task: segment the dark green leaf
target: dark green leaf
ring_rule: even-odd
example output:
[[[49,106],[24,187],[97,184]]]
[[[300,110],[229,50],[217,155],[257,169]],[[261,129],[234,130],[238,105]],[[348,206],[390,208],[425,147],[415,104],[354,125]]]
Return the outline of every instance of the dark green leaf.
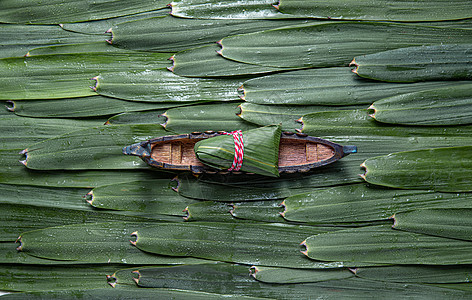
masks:
[[[181,216],[185,216],[184,210],[187,206],[195,203],[199,203],[199,201],[183,197],[176,192],[172,190],[170,186],[171,182],[167,179],[156,179],[152,180],[146,180],[115,184],[94,188],[89,194],[90,196],[89,203],[96,208],[129,211],[134,211],[145,212],[151,214],[160,214]]]
[[[356,57],[352,63],[357,67],[353,71],[360,76],[365,78],[390,82],[411,82],[437,80],[468,80],[472,79],[472,55],[470,51],[472,44],[442,44],[438,45],[403,48],[372,54]]]
[[[288,283],[304,283],[325,281],[350,278],[355,275],[347,269],[315,269],[311,270],[307,269],[298,269],[282,268],[264,267],[256,266],[251,269],[251,274],[256,280],[267,283],[287,284]]]
[[[461,44],[472,43],[472,36],[469,30],[459,29],[439,28],[387,23],[334,22],[320,25],[296,26],[239,35],[224,38],[221,42],[222,48],[221,52],[224,57],[242,62],[274,67],[326,67],[347,66],[354,56],[370,54],[393,49],[416,46],[445,43],[454,44]]]
[[[456,266],[445,265],[443,266],[418,266],[412,265],[410,266],[407,265],[403,266],[392,266],[376,267],[360,268],[355,271],[356,276],[367,279],[384,281],[389,282],[425,283],[453,283],[470,282],[470,278],[472,275],[472,269],[470,265]]]
[[[24,163],[29,169],[46,170],[52,170],[56,169],[69,170],[100,169],[124,169],[147,168],[147,165],[138,158],[122,155],[122,148],[128,144],[168,134],[160,125],[104,125],[97,127],[75,131],[29,146],[26,150],[26,160]]]
[[[281,214],[283,210],[280,204],[282,202],[279,200],[269,200],[267,201],[258,201],[244,202],[234,203],[231,211],[230,212],[232,216],[239,219],[259,221],[268,222],[272,222],[281,223],[285,221],[282,217]]]
[[[166,117],[162,115],[167,110],[160,110],[142,111],[121,113],[110,118],[107,122],[107,124],[117,125],[124,124],[158,124],[162,125],[166,121]],[[163,106],[168,104],[173,105],[170,103],[141,103],[143,104],[147,104]],[[138,104],[141,102],[133,102]],[[174,104],[179,105],[178,102]]]
[[[397,213],[393,217],[395,221],[393,228],[412,232],[457,239],[472,240],[471,224],[472,210],[471,208],[458,208],[436,209],[423,209],[406,212]]]
[[[78,265],[56,266],[46,266],[48,267],[33,265],[0,265],[0,289],[6,291],[40,291],[63,290],[67,290],[103,288],[107,288],[106,274],[112,272],[118,266],[110,265]]]
[[[232,222],[243,221],[233,218],[230,212],[230,206],[226,203],[222,202],[204,201],[197,203],[191,204],[184,210],[187,212],[187,216],[184,218],[188,221],[196,221],[219,222]]]
[[[365,263],[408,264],[447,265],[470,264],[472,261],[472,242],[425,235],[420,234],[394,230],[389,226],[375,226],[343,230],[311,236],[304,243],[307,248],[306,255],[312,259],[324,261],[337,261],[341,259],[353,263]]]
[[[307,236],[314,234],[335,230],[335,228],[282,225],[257,225],[237,223],[207,223],[200,222],[196,223],[170,224],[161,224],[137,229],[135,246],[143,251],[172,256],[188,256],[230,262],[259,265],[302,268],[330,268],[343,266],[342,262],[325,264],[307,259],[300,251],[299,243]]]

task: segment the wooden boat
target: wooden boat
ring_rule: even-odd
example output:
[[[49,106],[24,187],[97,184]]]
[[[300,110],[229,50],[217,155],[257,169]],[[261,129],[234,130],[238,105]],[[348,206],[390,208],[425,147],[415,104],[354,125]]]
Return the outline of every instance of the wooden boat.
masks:
[[[123,148],[123,153],[127,155],[133,155],[142,158],[147,164],[160,169],[185,171],[190,171],[194,173],[229,173],[228,171],[216,169],[212,167],[205,165],[198,160],[194,152],[194,147],[195,143],[201,140],[219,135],[221,132],[208,131],[204,132],[194,132],[189,134],[166,136],[156,138],[131,145]],[[286,173],[307,172],[315,168],[329,164],[334,162],[349,154],[358,152],[356,146],[343,146],[326,140],[300,133],[282,132],[279,147],[279,173]],[[243,172],[232,172],[233,174]]]

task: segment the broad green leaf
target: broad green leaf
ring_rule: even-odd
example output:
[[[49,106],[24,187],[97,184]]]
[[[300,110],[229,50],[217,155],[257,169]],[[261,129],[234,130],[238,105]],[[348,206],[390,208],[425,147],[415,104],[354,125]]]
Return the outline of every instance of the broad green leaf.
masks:
[[[293,18],[293,16],[286,16],[275,9],[272,5],[275,1],[271,0],[241,0],[233,1],[229,0],[217,1],[191,0],[175,0],[170,3],[172,10],[171,14],[174,16],[186,18],[207,19],[262,19]]]
[[[470,51],[472,44],[443,44],[439,45],[425,46],[403,48],[361,56],[356,57],[351,63],[356,66],[353,72],[364,78],[390,82],[411,82],[437,80],[468,80],[472,79],[472,55]]]
[[[143,289],[135,287],[127,287],[114,289],[110,288],[100,289],[64,290],[39,292],[17,293],[12,293],[4,296],[6,300],[19,299],[58,299],[62,300],[77,299],[88,299],[115,300],[113,299],[127,300],[144,299],[142,300],[164,299],[183,300],[192,299],[199,300],[216,299],[225,300],[233,298],[233,295],[224,295],[202,292],[160,288],[149,288]],[[256,300],[262,298],[247,297],[237,296],[238,299]]]
[[[49,266],[46,267],[37,265],[0,265],[0,289],[4,291],[40,291],[63,290],[67,290],[103,288],[107,287],[105,275],[111,272],[118,267],[115,265],[85,265]]]
[[[187,221],[196,221],[219,222],[239,222],[243,220],[234,219],[230,212],[230,207],[227,203],[221,202],[208,201],[199,202],[197,203],[191,204],[185,209],[187,216],[183,218]]]
[[[0,58],[15,57],[25,56],[32,48],[56,45],[64,45],[97,42],[103,42],[104,39],[110,35],[104,35],[104,31],[100,32],[100,35],[94,36],[86,35],[78,33],[69,32],[62,30],[59,26],[22,25],[4,24],[0,24],[0,39],[2,43],[0,46]]]
[[[453,207],[455,208],[433,209],[422,209],[405,212],[397,213],[392,217],[395,221],[393,228],[412,232],[457,239],[472,240],[471,224],[472,208],[465,208]]]
[[[268,222],[282,223],[285,221],[282,217],[281,214],[283,210],[280,204],[282,202],[279,200],[270,200],[266,201],[259,201],[241,202],[232,204],[232,209],[230,212],[232,216],[238,219],[250,220]]]
[[[161,110],[183,105],[180,103],[149,103],[133,102],[96,95],[88,97],[51,100],[32,100],[10,101],[8,104],[9,110],[13,111],[16,115],[28,117],[51,118],[74,118],[85,117],[104,116],[128,112]],[[122,115],[121,117],[115,117],[113,123],[116,124],[118,119],[125,119]]]
[[[184,50],[173,55],[173,65],[170,69],[175,75],[190,77],[216,77],[257,75],[279,71],[290,70],[286,68],[275,68],[243,63],[227,59],[218,54],[217,51],[221,48],[215,44],[213,45],[206,45],[201,47]]]
[[[197,223],[169,224],[162,224],[140,228],[136,230],[136,247],[144,251],[169,256],[188,256],[214,260],[246,264],[287,267],[306,268],[324,268],[343,267],[343,262],[330,263],[326,264],[308,259],[300,252],[299,243],[307,236],[337,229],[333,228],[280,225],[260,225],[236,223],[218,223],[214,222],[208,223],[199,222]]]
[[[322,261],[337,261],[341,259],[351,263],[368,263],[403,264],[449,265],[470,264],[472,261],[472,242],[425,235],[395,230],[388,226],[374,226],[372,227],[366,227],[342,230],[311,236],[303,243],[307,249],[305,253],[309,258]]]
[[[198,201],[180,196],[177,192],[173,191],[170,186],[171,181],[167,179],[155,179],[149,180],[137,181],[126,183],[113,184],[94,188],[89,194],[89,202],[92,206],[98,208],[125,211],[132,211],[145,212],[151,214],[160,214],[181,216],[185,216],[184,210],[187,206],[196,203],[200,203]]]
[[[243,157],[241,171],[251,173],[268,176],[279,177],[279,150],[281,131],[281,125],[269,125],[269,126],[248,130],[242,132],[244,152]],[[235,141],[233,135],[221,135],[201,140],[196,143],[194,149],[196,157],[203,163],[221,170],[229,169],[231,167],[235,157]]]
[[[313,223],[350,222],[356,222],[380,220],[389,218],[393,215],[407,211],[418,209],[435,208],[472,208],[472,203],[470,200],[472,193],[440,193],[424,190],[413,191],[382,188],[361,184],[355,184],[315,190],[317,191],[291,196],[285,199],[283,203],[284,208],[283,217],[290,221]]]
[[[82,120],[54,119],[49,119],[29,118],[19,117],[11,113],[6,116],[0,116],[0,149],[13,149],[24,148],[30,144],[38,142],[72,131],[80,129],[85,129],[93,126],[97,126],[103,124],[103,120],[100,119],[96,120],[92,119]]]
[[[3,79],[0,84],[0,100],[45,99],[72,98],[96,95],[96,92],[89,87],[94,82],[90,79],[99,74],[105,74],[133,70],[140,70],[165,67],[168,63],[168,54],[152,53],[136,53],[132,55],[128,53],[118,53],[114,54],[108,53],[72,54],[56,55],[42,55],[27,57],[10,58],[0,59],[0,75]]]
[[[472,267],[469,265],[449,266],[451,265],[435,266],[410,266],[404,265],[406,266],[390,266],[378,267],[358,268],[355,272],[356,276],[367,279],[391,282],[422,283],[461,283],[470,282],[470,278],[472,275]]]
[[[237,116],[238,108],[239,103],[214,103],[212,104],[197,105],[175,108],[167,110],[164,115],[167,119],[163,125],[165,129],[172,132],[184,134],[197,131],[203,132],[208,130],[217,131],[247,130],[257,128],[257,126],[243,120]]]
[[[336,22],[327,24],[289,27],[227,37],[220,42],[222,46],[221,53],[224,57],[242,62],[274,67],[327,67],[346,66],[356,56],[370,54],[398,48],[445,43],[454,44],[463,44],[472,43],[472,36],[469,30],[418,26],[387,23]]]
[[[459,192],[472,191],[471,177],[472,159],[472,146],[464,146],[460,147],[451,147],[432,149],[428,149],[393,153],[389,155],[376,157],[367,160],[362,164],[366,171],[363,177],[369,183],[385,186],[408,189],[430,189],[438,191],[451,192]]]
[[[130,244],[130,235],[139,228],[140,230],[157,223],[149,223],[137,222],[133,223],[115,222],[109,222],[105,223],[96,223],[72,225],[54,227],[26,232],[21,235],[19,250],[36,257],[58,260],[78,262],[99,263],[140,264],[146,265],[153,264],[167,264],[169,265],[191,263],[201,261],[193,258],[181,258],[161,256],[147,253],[140,250]],[[174,227],[177,223],[172,223]]]
[[[239,100],[237,89],[241,84],[244,79],[204,79],[180,77],[165,69],[152,68],[143,71],[121,72],[112,73],[108,72],[104,73],[98,76],[95,88],[98,93],[102,95],[126,100],[152,102],[182,102],[205,101],[226,101]]]
[[[74,209],[69,209],[58,207],[43,207],[36,204],[31,205],[15,204],[2,204],[0,206],[0,242],[14,242],[23,232],[50,227],[63,225],[102,222],[109,221],[143,221],[152,222],[153,220],[149,218],[136,217],[121,215],[100,211],[86,210],[82,208],[78,210]],[[83,202],[83,199],[78,198],[76,202]]]
[[[111,18],[96,20],[73,23],[65,23],[60,26],[65,30],[75,32],[90,34],[101,34],[107,31],[114,26],[120,23],[138,20],[168,15],[170,13],[170,9],[166,8],[162,8],[164,9],[159,9],[141,13]]]
[[[0,242],[0,263],[3,264],[17,265],[21,264],[32,265],[42,265],[42,268],[47,268],[47,265],[59,265],[70,264],[70,261],[61,261],[38,258],[33,256],[28,255],[24,252],[20,252],[17,250],[18,244],[14,242]],[[81,262],[74,264],[82,264]]]
[[[472,4],[466,0],[459,0],[453,1],[454,6],[445,10],[444,2],[440,0],[430,1],[426,0],[414,1],[388,1],[384,0],[378,1],[367,0],[355,1],[336,0],[327,2],[319,0],[306,1],[300,0],[279,0],[276,7],[283,13],[298,15],[307,17],[348,20],[375,20],[398,21],[434,21],[453,20],[467,18],[471,17]]]
[[[29,169],[46,170],[52,170],[56,169],[67,170],[102,169],[126,169],[147,168],[147,165],[138,158],[122,155],[122,148],[128,144],[153,138],[159,136],[168,134],[160,125],[147,125],[105,125],[71,132],[30,146],[26,149],[25,154],[26,158],[24,163]]]
[[[28,57],[34,56],[49,55],[56,55],[79,54],[87,54],[92,55],[92,53],[109,54],[126,54],[131,55],[137,52],[132,51],[120,49],[109,45],[102,40],[95,42],[90,42],[78,44],[57,45],[51,46],[47,46],[30,49],[26,55]]]
[[[285,284],[292,283],[304,283],[325,281],[350,278],[355,275],[347,269],[312,269],[314,270],[304,269],[278,268],[255,266],[251,268],[251,274],[256,280],[267,283]]]
[[[162,125],[167,119],[162,115],[166,112],[165,108],[160,110],[142,111],[122,113],[111,117],[107,122],[107,124],[117,125],[124,124],[158,124]],[[171,103],[141,103],[144,104],[148,104],[162,106],[169,104],[171,105]],[[179,103],[173,103],[175,104],[180,106]],[[138,104],[141,102],[133,102]]]
[[[207,20],[179,18],[169,16],[163,17],[150,18],[128,22],[120,23],[112,26],[112,44],[117,47],[121,48],[144,51],[171,52],[175,52],[187,49],[214,43],[227,36],[254,32],[281,27],[306,24],[315,24],[320,22],[315,21],[299,20],[248,20],[247,18],[236,20],[227,19],[223,20]],[[214,9],[218,7],[210,3],[192,8],[201,9],[206,6],[205,13],[209,12],[209,8]],[[234,1],[230,5],[238,5]],[[269,3],[269,9],[273,10]],[[235,8],[241,10],[240,6]]]
[[[256,104],[277,105],[332,105],[336,106],[370,104],[375,101],[385,98],[402,94],[430,89],[441,87],[454,86],[460,83],[446,81],[432,82],[423,82],[406,84],[377,82],[360,78],[351,72],[350,68],[343,67],[341,68],[331,68],[311,69],[295,71],[277,74],[273,74],[248,80],[244,82],[240,89],[241,96],[245,101]]]
[[[356,276],[367,279],[384,281],[388,282],[429,283],[453,283],[470,282],[470,278],[472,275],[472,267],[469,265],[449,266],[445,265],[443,266],[392,266],[378,267],[360,268],[355,271]]]
[[[438,126],[445,125],[464,125],[472,123],[472,84],[465,84],[452,87],[441,88],[412,93],[384,99],[374,102],[370,108],[374,110],[372,117],[379,122],[388,123],[410,125],[434,125]]]
[[[156,0],[143,2],[118,0],[102,2],[97,3],[84,0],[73,1],[57,0],[51,0],[46,2],[29,0],[7,0],[2,3],[2,11],[0,14],[0,22],[8,23],[41,24],[52,24],[67,23],[110,18],[134,14],[153,10],[165,7],[165,2]]]
[[[100,170],[92,171],[88,170],[80,171],[43,171],[31,170],[25,167],[19,161],[25,157],[17,153],[22,149],[14,150],[0,150],[0,165],[4,166],[0,170],[0,183],[15,184],[22,186],[27,185],[37,186],[58,187],[85,188],[91,188],[104,185],[123,183],[139,180],[144,180],[164,178],[169,178],[171,174],[163,172],[136,170]]]
[[[304,105],[297,106],[293,105],[262,105],[245,102],[239,106],[240,110],[239,117],[246,121],[262,126],[282,123],[282,129],[292,131],[301,127],[300,123],[296,121],[301,118],[303,115],[317,112],[341,110],[352,110],[354,106],[322,106],[312,105],[308,106]]]
[[[440,141],[440,137],[469,138],[472,131],[472,126],[437,126],[433,127],[417,126],[398,126],[378,122],[368,115],[367,110],[344,110],[342,111],[334,111],[322,112],[304,115],[301,119],[303,125],[302,132],[314,136],[357,136],[361,135],[366,136],[375,136],[384,137],[391,136],[416,138],[417,137],[436,137]],[[411,148],[404,148],[405,151]]]

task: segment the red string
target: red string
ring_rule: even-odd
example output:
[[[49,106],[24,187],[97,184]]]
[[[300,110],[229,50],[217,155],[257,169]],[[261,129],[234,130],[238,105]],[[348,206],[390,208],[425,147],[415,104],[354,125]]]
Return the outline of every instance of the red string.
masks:
[[[244,146],[243,135],[241,130],[236,130],[238,131],[233,131],[229,133],[227,132],[223,132],[220,134],[231,135],[232,135],[234,140],[235,150],[234,159],[232,165],[228,170],[229,171],[238,171],[241,169],[243,161],[244,153]]]

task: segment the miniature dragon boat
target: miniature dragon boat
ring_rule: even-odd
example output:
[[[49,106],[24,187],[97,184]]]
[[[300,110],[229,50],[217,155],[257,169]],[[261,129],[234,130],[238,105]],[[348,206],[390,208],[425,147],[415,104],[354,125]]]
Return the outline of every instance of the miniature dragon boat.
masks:
[[[358,152],[356,146],[344,146],[319,138],[300,133],[286,132],[281,132],[280,126],[273,125],[244,132],[244,139],[247,143],[241,171],[245,172],[277,177],[280,173],[286,173],[307,172],[315,168],[330,164],[349,154]],[[205,131],[179,135],[164,136],[137,143],[123,148],[123,154],[138,156],[151,166],[167,170],[190,171],[194,173],[229,173],[228,168],[235,152],[233,139],[224,132]],[[268,137],[269,142],[265,144],[261,138],[261,132]],[[202,153],[205,149],[210,149],[211,153]],[[265,156],[269,159],[264,161]]]

